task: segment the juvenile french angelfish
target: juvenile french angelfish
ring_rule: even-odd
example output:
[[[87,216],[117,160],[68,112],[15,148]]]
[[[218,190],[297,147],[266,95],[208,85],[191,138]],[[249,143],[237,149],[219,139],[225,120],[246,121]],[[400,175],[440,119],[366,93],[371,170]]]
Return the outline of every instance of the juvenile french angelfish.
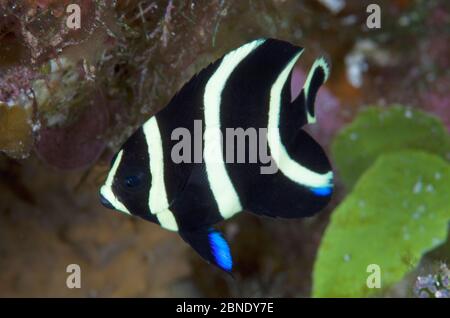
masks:
[[[311,216],[325,207],[331,198],[333,174],[330,163],[320,145],[301,128],[306,124],[315,122],[314,101],[319,88],[329,77],[329,68],[323,57],[314,62],[299,96],[293,100],[290,93],[291,71],[304,49],[284,41],[273,39],[259,39],[248,43],[228,53],[202,70],[183,86],[165,108],[150,118],[128,139],[112,161],[110,171],[100,191],[101,202],[105,206],[155,223],[168,230],[175,231],[203,258],[226,272],[232,272],[233,262],[229,246],[223,235],[213,227],[216,223],[229,218],[243,210],[270,217],[291,218]],[[219,129],[225,137],[227,128],[257,129],[265,128],[267,132],[263,145],[276,165],[275,173],[261,173],[261,167],[267,167],[267,162],[238,163],[225,158],[229,145],[228,141],[221,147],[216,147],[220,139],[206,137],[208,130]],[[193,152],[187,155],[192,159],[177,163],[172,159],[172,152],[180,141],[174,131],[181,128],[190,133],[194,137],[186,141],[194,150],[198,145],[194,130],[201,126],[200,149],[204,150],[200,161]],[[255,151],[248,141],[245,145],[246,156]],[[205,149],[220,149],[207,157]]]

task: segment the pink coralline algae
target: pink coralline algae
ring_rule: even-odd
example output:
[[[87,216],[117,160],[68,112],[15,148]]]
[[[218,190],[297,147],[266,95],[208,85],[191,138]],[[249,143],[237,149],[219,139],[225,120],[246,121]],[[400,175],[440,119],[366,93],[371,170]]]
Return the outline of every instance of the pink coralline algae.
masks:
[[[28,68],[23,66],[19,66],[3,72],[0,68],[0,102],[6,104],[10,106],[17,104],[23,104],[23,100],[19,99],[30,99],[31,91],[30,89],[32,80],[34,80],[37,76],[35,72]]]
[[[437,116],[442,120],[449,131],[450,131],[450,92],[448,91],[448,87],[450,80],[447,76],[443,76],[435,80],[431,84],[429,89],[421,93],[420,99],[424,109]]]
[[[108,127],[108,113],[100,93],[81,114],[75,122],[64,126],[44,127],[40,129],[39,136],[36,141],[35,148],[37,153],[44,161],[53,166],[62,169],[76,169],[88,167],[91,164],[100,156],[106,145],[103,135]]]

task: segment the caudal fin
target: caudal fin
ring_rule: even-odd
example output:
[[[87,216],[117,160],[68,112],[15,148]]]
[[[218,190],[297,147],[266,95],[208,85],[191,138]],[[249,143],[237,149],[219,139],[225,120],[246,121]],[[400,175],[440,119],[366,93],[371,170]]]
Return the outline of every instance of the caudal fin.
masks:
[[[207,229],[202,229],[194,231],[180,231],[179,233],[183,240],[187,243],[204,259],[208,262],[213,264],[228,273],[231,273],[233,267],[233,263],[229,245],[220,232],[212,228]]]

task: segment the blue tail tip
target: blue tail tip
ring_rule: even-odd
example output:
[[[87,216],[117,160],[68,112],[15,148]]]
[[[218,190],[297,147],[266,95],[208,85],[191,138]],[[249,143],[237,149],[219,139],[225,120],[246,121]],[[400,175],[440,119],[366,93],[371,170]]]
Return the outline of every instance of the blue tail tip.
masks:
[[[214,257],[216,264],[222,269],[228,272],[231,272],[233,265],[230,249],[226,241],[219,232],[215,231],[211,231],[208,235],[210,245],[212,254]]]
[[[332,194],[333,188],[330,186],[325,186],[327,187],[323,187],[311,188],[311,190],[315,195],[320,196],[328,196]]]

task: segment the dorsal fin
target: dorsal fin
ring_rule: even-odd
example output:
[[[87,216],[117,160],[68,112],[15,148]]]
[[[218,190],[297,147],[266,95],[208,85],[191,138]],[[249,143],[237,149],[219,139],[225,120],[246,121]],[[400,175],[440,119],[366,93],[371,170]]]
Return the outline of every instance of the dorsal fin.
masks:
[[[316,59],[314,63],[309,72],[302,90],[297,100],[303,98],[304,105],[307,121],[307,123],[315,123],[316,120],[314,104],[317,93],[321,85],[327,80],[329,76],[330,70],[329,66],[324,57],[321,57]]]

